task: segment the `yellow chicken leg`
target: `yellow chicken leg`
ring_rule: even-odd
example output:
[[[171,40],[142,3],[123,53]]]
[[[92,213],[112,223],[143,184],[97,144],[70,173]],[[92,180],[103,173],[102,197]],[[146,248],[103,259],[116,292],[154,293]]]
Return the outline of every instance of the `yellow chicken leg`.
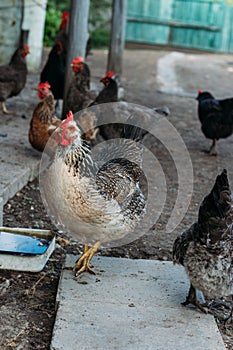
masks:
[[[95,273],[92,269],[92,267],[90,263],[92,258],[97,251],[99,246],[101,242],[99,241],[97,241],[93,246],[89,248],[85,243],[84,247],[84,251],[82,255],[76,262],[74,268],[73,266],[73,271],[75,271],[75,276],[79,275],[84,272],[87,271],[92,274],[96,274]]]
[[[5,101],[4,101],[0,104],[2,104],[2,110],[4,114],[9,114],[12,113],[8,111],[6,107]]]

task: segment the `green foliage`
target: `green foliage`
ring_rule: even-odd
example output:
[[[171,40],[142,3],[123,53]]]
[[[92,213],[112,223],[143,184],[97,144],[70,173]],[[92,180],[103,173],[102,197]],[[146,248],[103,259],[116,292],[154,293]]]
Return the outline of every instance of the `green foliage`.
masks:
[[[44,45],[47,46],[51,46],[54,44],[54,40],[55,38],[60,25],[62,12],[70,9],[70,1],[68,0],[63,1],[61,0],[55,1],[57,0],[48,0],[48,4],[47,7],[45,24],[44,37]]]
[[[90,35],[92,39],[92,48],[101,48],[108,47],[110,39],[110,32],[111,12],[111,8],[112,0],[90,0],[89,19],[89,27]]]
[[[89,19],[89,29],[90,35],[92,39],[92,47],[94,48],[107,47],[109,43],[110,37],[111,6],[112,0],[90,0]],[[70,6],[70,0],[48,0],[45,23],[44,42],[44,46],[52,46],[58,30],[61,20],[61,16],[63,11],[69,10]]]
[[[101,29],[97,29],[90,33],[90,35],[92,39],[92,47],[95,48],[101,48],[108,47],[110,39],[110,30],[106,29],[107,28],[103,28]]]
[[[58,11],[52,8],[48,8],[46,14],[45,28],[44,41],[44,45],[47,46],[53,46],[55,37],[58,30],[60,23],[61,12],[59,16],[58,15]]]
[[[110,13],[111,6],[112,0],[90,0],[89,19],[90,29],[99,27],[104,21],[105,23],[108,18],[105,17],[109,17]]]

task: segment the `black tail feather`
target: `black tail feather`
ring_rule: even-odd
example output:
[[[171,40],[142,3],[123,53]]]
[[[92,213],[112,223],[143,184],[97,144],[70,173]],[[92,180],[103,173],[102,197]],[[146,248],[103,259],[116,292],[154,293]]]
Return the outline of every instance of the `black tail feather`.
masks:
[[[142,128],[139,126],[135,125],[136,123],[136,121],[134,117],[135,116],[131,116],[126,120],[126,124],[124,124],[124,126],[121,137],[124,138],[130,139],[136,141],[140,141],[145,135],[146,131]],[[135,121],[135,123],[134,124],[134,119]]]
[[[224,169],[221,174],[217,176],[215,183],[210,193],[204,199],[201,205],[199,210],[198,223],[203,223],[207,221],[211,218],[225,218],[229,212],[231,208],[231,193],[228,180],[227,173],[227,169]]]

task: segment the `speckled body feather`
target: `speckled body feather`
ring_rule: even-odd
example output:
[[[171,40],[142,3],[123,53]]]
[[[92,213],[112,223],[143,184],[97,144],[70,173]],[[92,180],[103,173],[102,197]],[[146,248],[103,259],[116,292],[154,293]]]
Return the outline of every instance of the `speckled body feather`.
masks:
[[[194,224],[179,237],[175,240],[173,248],[173,259],[175,263],[179,263],[184,266],[192,286],[196,289],[201,290],[206,296],[213,297],[220,297],[233,294],[233,235],[232,214],[231,195],[228,182],[226,169],[217,178],[214,186],[209,195],[205,197],[200,207],[198,219]]]
[[[90,70],[87,64],[83,62],[83,70],[76,72],[72,78],[72,80],[70,86],[68,90],[66,101],[66,109],[65,114],[70,110],[74,113],[75,113],[85,108],[94,100],[95,96],[95,92],[91,91],[90,88]]]

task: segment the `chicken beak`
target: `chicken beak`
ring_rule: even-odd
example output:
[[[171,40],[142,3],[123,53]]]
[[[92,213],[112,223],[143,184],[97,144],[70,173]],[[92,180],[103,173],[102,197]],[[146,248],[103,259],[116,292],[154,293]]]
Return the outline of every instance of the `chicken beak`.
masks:
[[[57,136],[56,130],[57,128],[53,125],[51,125],[48,129],[48,134],[51,136],[54,132]],[[59,131],[58,134],[59,136]]]
[[[58,134],[62,132],[62,129],[59,125],[54,131],[55,134]]]
[[[61,129],[59,125],[55,130],[54,127],[55,126],[50,126],[48,129],[48,133],[51,137],[52,135],[52,138],[56,138],[55,139],[58,144],[61,140],[62,138],[61,131],[62,133],[62,127]]]

